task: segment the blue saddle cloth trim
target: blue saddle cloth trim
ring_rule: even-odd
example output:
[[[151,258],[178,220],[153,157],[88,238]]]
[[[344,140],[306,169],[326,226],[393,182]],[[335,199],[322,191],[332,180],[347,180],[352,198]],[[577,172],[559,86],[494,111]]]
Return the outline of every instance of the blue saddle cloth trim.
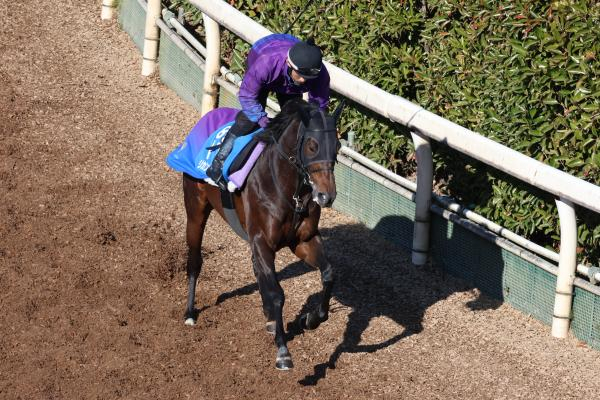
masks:
[[[210,150],[206,147],[213,147],[221,144],[224,138],[234,122],[235,116],[239,110],[227,108],[219,108],[208,113],[194,126],[184,141],[166,157],[166,163],[175,170],[186,173],[198,179],[207,179],[206,171],[210,166],[219,149]],[[223,174],[227,181],[229,177],[229,169],[239,153],[250,143],[255,135],[261,132],[264,128],[261,128],[247,135],[239,137],[234,141],[234,145],[230,154],[224,162]]]

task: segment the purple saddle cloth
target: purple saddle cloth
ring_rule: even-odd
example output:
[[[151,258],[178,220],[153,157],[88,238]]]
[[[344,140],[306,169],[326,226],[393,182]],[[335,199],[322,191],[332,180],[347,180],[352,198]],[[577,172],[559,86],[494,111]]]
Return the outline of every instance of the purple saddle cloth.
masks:
[[[240,110],[222,107],[211,111],[204,115],[191,130],[185,140],[167,156],[166,163],[175,170],[186,173],[198,179],[207,180],[206,171],[210,166],[217,152],[213,147],[220,144],[233,124],[235,117]],[[233,191],[242,187],[250,171],[266,145],[255,139],[255,135],[263,130],[262,128],[250,134],[236,138],[232,151],[225,161],[223,167],[223,176],[228,182],[228,190]],[[250,153],[246,148],[247,146],[254,146]],[[238,157],[244,157],[241,163]]]

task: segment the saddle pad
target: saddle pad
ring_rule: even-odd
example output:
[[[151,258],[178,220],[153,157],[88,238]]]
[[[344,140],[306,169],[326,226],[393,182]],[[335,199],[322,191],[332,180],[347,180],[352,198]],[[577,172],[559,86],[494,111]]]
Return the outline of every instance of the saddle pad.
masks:
[[[235,117],[239,110],[231,108],[219,108],[209,112],[199,120],[182,143],[166,157],[166,163],[176,171],[184,172],[196,178],[205,180],[207,178],[206,171],[210,166],[218,150],[211,148],[220,144],[233,124]],[[264,143],[253,140],[254,136],[263,130],[261,128],[249,134],[235,139],[232,151],[224,163],[223,170],[224,178],[231,183],[228,187],[231,192],[242,186],[248,174],[264,148]],[[236,171],[229,171],[239,154],[248,160]],[[244,148],[250,144],[255,145],[251,153],[243,152]]]

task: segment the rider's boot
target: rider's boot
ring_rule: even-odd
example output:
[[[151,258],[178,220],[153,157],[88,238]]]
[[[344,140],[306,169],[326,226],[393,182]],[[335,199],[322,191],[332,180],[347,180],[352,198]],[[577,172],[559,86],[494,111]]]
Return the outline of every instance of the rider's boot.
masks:
[[[223,175],[223,171],[222,171],[224,162],[230,153],[233,147],[236,136],[229,132],[228,132],[225,137],[210,167],[206,170],[206,175],[214,181],[222,190],[226,190],[227,184]]]

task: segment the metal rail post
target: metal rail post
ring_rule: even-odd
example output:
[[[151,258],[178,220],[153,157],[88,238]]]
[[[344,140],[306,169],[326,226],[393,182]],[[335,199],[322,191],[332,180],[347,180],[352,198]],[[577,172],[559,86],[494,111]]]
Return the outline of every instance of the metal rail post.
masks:
[[[576,267],[577,226],[576,221],[576,217],[573,203],[561,197],[560,200],[556,200],[560,222],[560,233],[561,237],[559,258],[559,262],[552,327],[552,337],[565,338],[568,332],[571,316],[571,311],[573,296],[573,284],[575,279]]]
[[[430,208],[432,199],[433,173],[433,166],[431,146],[429,138],[412,131],[411,134],[414,144],[417,162],[417,186],[415,198],[415,219],[413,235],[412,256],[412,263],[415,265],[424,265],[427,261],[429,252],[430,234]]]
[[[216,80],[220,73],[220,35],[219,24],[204,13],[202,15],[206,33],[206,65],[204,73],[201,115],[205,114],[216,107],[218,94],[218,88]]]
[[[102,2],[101,15],[101,19],[104,20],[108,20],[112,19],[114,11],[116,0],[103,0]]]
[[[145,25],[145,34],[143,51],[142,72],[142,76],[148,76],[155,72],[158,59],[158,51],[160,32],[158,25],[157,27],[156,20],[160,17],[161,9],[161,0],[148,0]]]

